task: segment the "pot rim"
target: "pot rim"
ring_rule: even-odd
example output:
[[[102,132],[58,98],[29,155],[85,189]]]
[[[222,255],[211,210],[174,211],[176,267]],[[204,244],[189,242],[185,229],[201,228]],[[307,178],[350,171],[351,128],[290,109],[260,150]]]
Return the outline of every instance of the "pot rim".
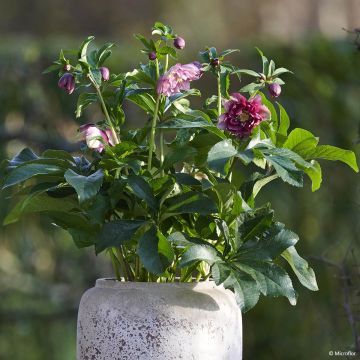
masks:
[[[96,280],[95,287],[100,288],[112,288],[117,289],[132,288],[130,289],[139,288],[144,289],[154,287],[180,288],[197,289],[205,289],[218,288],[218,287],[213,280],[209,280],[198,282],[180,282],[180,281],[164,283],[152,282],[146,282],[124,281],[119,281],[114,278],[100,278]]]

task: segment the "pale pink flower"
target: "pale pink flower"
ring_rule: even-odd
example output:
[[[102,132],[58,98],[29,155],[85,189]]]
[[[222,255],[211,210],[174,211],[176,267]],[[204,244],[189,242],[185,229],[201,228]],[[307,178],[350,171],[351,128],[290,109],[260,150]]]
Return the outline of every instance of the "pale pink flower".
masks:
[[[110,129],[102,130],[97,127],[93,124],[85,124],[80,127],[80,132],[84,137],[85,140],[88,147],[89,148],[101,153],[107,145],[115,146],[115,142]]]
[[[201,76],[201,65],[197,62],[186,64],[177,64],[173,66],[164,74],[160,77],[157,86],[157,93],[162,94],[166,96],[170,96],[185,90],[190,90],[190,81],[198,80]]]

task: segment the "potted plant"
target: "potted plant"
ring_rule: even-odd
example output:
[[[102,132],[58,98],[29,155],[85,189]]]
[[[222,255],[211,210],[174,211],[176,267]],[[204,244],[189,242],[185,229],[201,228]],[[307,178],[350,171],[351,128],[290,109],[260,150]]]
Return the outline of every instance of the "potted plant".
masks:
[[[292,72],[277,66],[258,49],[262,62],[262,71],[242,69],[227,61],[227,56],[237,51],[232,49],[219,52],[212,46],[199,53],[201,62],[182,64],[177,61],[177,51],[185,48],[185,40],[175,34],[172,27],[156,22],[150,39],[137,35],[149,60],[132,71],[114,75],[104,64],[114,45],[109,43],[98,49],[88,49],[93,37],[87,38],[77,51],[61,51],[58,59],[45,72],[59,71],[59,87],[70,94],[79,89],[76,117],[80,117],[87,106],[95,103],[101,107],[103,115],[96,124],[80,125],[80,133],[85,141],[82,154],[73,155],[61,150],[47,150],[39,156],[27,147],[11,160],[2,163],[2,188],[18,188],[19,201],[6,217],[5,224],[15,223],[21,216],[31,213],[39,213],[70,233],[78,248],[94,246],[96,254],[106,252],[112,262],[115,278],[98,280],[96,286],[85,293],[81,301],[78,320],[77,359],[242,359],[242,329],[241,314],[256,305],[260,296],[285,296],[293,306],[298,298],[286,269],[291,269],[302,285],[311,290],[318,290],[314,273],[308,263],[296,251],[298,236],[276,220],[270,204],[256,204],[256,198],[263,187],[274,181],[281,181],[300,188],[306,175],[311,180],[313,192],[319,189],[322,179],[321,167],[317,159],[342,161],[358,172],[354,152],[327,145],[319,145],[319,139],[310,132],[299,127],[290,131],[290,120],[282,104],[274,101],[281,94],[282,76]],[[205,100],[200,110],[193,110],[189,98],[201,95],[192,85],[203,77],[213,75],[217,92]],[[136,104],[144,113],[141,126],[135,129],[126,127],[123,105],[126,100]],[[230,79],[239,90],[229,93]]]

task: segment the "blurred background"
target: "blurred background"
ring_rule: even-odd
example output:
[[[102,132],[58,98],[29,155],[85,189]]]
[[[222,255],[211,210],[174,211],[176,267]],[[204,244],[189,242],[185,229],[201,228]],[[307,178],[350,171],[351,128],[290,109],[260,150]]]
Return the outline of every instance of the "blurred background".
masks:
[[[69,96],[58,89],[56,75],[42,75],[42,71],[57,57],[59,48],[75,48],[87,35],[95,35],[97,44],[110,41],[118,45],[107,65],[115,72],[129,71],[146,59],[139,51],[139,45],[132,35],[136,32],[149,36],[152,24],[158,20],[172,25],[177,33],[186,39],[187,45],[180,58],[180,62],[193,61],[203,46],[215,46],[220,49],[233,48],[242,50],[230,59],[242,68],[260,69],[260,61],[253,47],[258,46],[279,65],[291,69],[296,74],[284,76],[286,83],[280,100],[290,112],[294,127],[305,127],[320,137],[320,142],[353,149],[359,156],[360,92],[360,47],[353,43],[357,36],[344,31],[360,27],[360,0],[200,0],[194,1],[136,0],[78,1],[0,0],[0,160],[10,157],[27,145],[40,152],[49,147],[73,151],[79,148],[76,132],[79,124],[97,120],[100,112],[92,107],[77,121],[74,114],[76,96]],[[317,274],[320,291],[313,293],[304,288],[294,279],[299,295],[298,305],[292,308],[285,299],[262,299],[254,309],[244,315],[244,359],[277,360],[327,359],[330,350],[353,351],[359,342],[360,280],[359,228],[360,208],[359,177],[341,163],[324,164],[324,181],[321,189],[313,194],[308,183],[303,189],[291,188],[280,182],[262,195],[259,203],[271,200],[278,219],[300,235],[299,251],[310,261]],[[97,277],[113,276],[108,260],[102,256],[96,257],[92,249],[78,250],[68,235],[43,219],[31,216],[12,226],[0,227],[0,360],[75,360],[76,313],[80,297],[84,290],[92,286]],[[12,204],[11,196],[3,193],[0,199],[0,221]],[[201,87],[208,93],[217,87],[212,78],[204,78]],[[130,124],[141,121],[131,106],[125,109]],[[233,90],[240,86],[234,82]]]

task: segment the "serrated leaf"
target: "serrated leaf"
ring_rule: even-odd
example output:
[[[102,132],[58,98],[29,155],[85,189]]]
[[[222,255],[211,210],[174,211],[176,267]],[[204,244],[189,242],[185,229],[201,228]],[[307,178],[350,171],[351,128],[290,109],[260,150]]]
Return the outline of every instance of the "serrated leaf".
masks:
[[[308,175],[312,182],[312,191],[314,192],[320,188],[322,181],[322,172],[320,164],[315,160],[312,160],[311,162],[312,166],[310,168],[306,169],[305,168],[305,173]]]
[[[298,278],[301,284],[307,288],[313,291],[317,291],[318,287],[314,271],[309,265],[307,261],[301,257],[297,252],[293,245],[283,252],[282,256],[289,264]]]
[[[277,102],[277,103],[279,110],[280,115],[279,120],[279,125],[277,130],[278,134],[285,136],[287,136],[288,131],[290,124],[290,120],[288,115],[285,109],[281,104]]]

